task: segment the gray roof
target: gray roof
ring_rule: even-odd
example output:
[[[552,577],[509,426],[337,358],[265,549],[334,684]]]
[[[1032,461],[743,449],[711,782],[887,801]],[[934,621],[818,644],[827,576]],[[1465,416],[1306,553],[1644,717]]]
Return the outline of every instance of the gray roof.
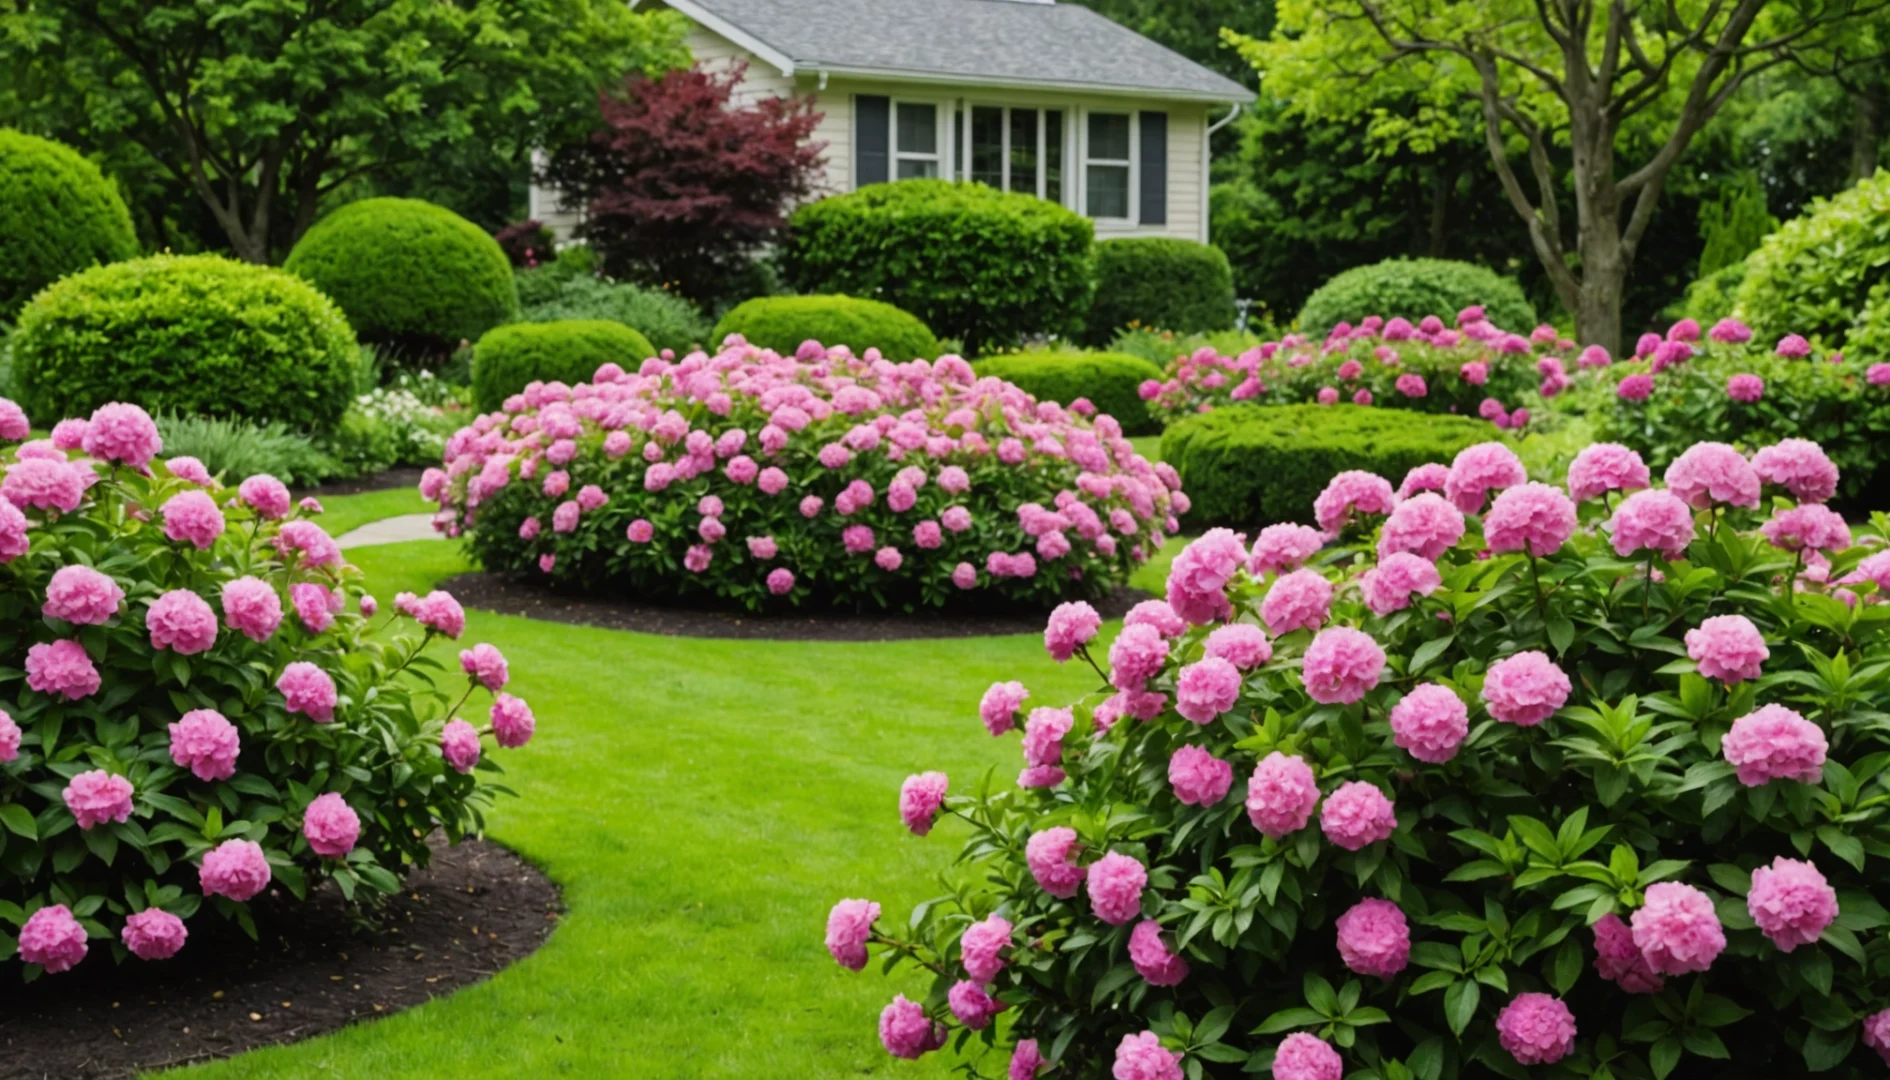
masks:
[[[796,70],[825,70],[955,82],[1068,87],[1231,102],[1251,101],[1254,92],[1083,6],[1022,0],[668,0],[671,6],[717,30],[717,21],[737,29],[791,61]]]

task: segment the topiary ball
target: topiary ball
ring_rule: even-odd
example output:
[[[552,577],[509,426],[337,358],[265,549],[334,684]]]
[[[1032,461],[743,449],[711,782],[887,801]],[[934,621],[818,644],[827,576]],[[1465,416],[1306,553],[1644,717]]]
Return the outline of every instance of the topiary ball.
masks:
[[[518,323],[495,328],[480,339],[474,349],[472,384],[475,402],[482,411],[497,411],[508,396],[520,392],[532,381],[559,382],[569,385],[592,382],[599,366],[611,361],[633,372],[643,360],[657,353],[643,334],[618,322],[603,320],[566,320],[540,323]]]
[[[1322,335],[1340,322],[1358,323],[1367,316],[1402,317],[1414,322],[1433,315],[1451,324],[1460,310],[1477,304],[1485,308],[1488,321],[1505,330],[1526,333],[1538,322],[1536,312],[1515,280],[1478,265],[1453,260],[1396,258],[1352,269],[1334,276],[1308,297],[1297,318],[1298,328],[1305,333]]]
[[[1882,224],[1890,218],[1890,173],[1882,173],[1830,198],[1814,201],[1804,214],[1785,223],[1748,256],[1744,276],[1737,284],[1733,314],[1751,327],[1756,338],[1773,345],[1786,334],[1798,334],[1830,347],[1847,346],[1858,354],[1879,357],[1890,343],[1890,305],[1884,286],[1890,261],[1890,235]]]
[[[354,335],[338,307],[306,282],[283,271],[209,255],[159,255],[98,267],[61,279],[23,308],[12,344],[16,393],[33,416],[83,415],[112,400],[132,402],[151,410],[278,421],[305,432],[330,431],[350,402],[358,356]]]
[[[119,193],[94,164],[67,146],[10,129],[0,129],[0,254],[0,322],[10,322],[23,305],[44,287],[76,270],[135,257],[139,251],[131,216]]]
[[[1236,314],[1232,271],[1225,253],[1213,246],[1172,237],[1131,237],[1105,240],[1096,245],[1097,285],[1085,330],[1091,344],[1104,344],[1129,324],[1186,334],[1232,329]]]
[[[973,365],[978,375],[1004,379],[1043,401],[1052,401],[1066,406],[1079,399],[1087,399],[1100,414],[1115,417],[1127,435],[1143,434],[1159,429],[1138,389],[1144,381],[1163,379],[1162,369],[1142,358],[1119,353],[1029,352],[986,358]]]
[[[340,305],[362,341],[428,357],[446,356],[460,341],[476,341],[488,330],[516,318],[519,306],[512,268],[501,246],[480,227],[442,207],[413,199],[375,198],[343,206],[316,223],[293,248],[283,268],[312,282]]]
[[[828,346],[845,345],[860,355],[868,348],[877,348],[886,359],[902,362],[916,358],[935,358],[941,349],[931,330],[919,318],[888,303],[839,295],[765,297],[748,300],[726,313],[711,333],[712,343],[719,345],[729,333],[740,333],[750,344],[791,357],[804,341],[814,340]]]

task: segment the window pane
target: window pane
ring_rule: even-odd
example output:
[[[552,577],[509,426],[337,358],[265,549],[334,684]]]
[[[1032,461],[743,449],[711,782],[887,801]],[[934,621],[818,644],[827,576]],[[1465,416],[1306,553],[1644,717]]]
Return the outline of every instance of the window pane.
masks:
[[[897,151],[909,153],[936,154],[938,150],[937,107],[927,104],[899,103],[897,110]]]
[[[1060,111],[1049,111],[1044,114],[1045,135],[1044,142],[1044,164],[1045,180],[1044,197],[1053,202],[1062,202],[1063,138],[1064,114]]]
[[[908,158],[897,161],[896,179],[936,178],[938,174],[938,163],[935,158],[921,160]]]
[[[971,150],[971,180],[999,188],[1003,188],[1003,109],[996,107],[974,107],[972,111]]]
[[[1094,218],[1125,218],[1129,216],[1129,170],[1127,166],[1090,164],[1086,170],[1086,192],[1087,214]]]
[[[1088,158],[1128,161],[1130,155],[1130,117],[1125,114],[1092,114],[1088,118]]]
[[[1012,109],[1010,113],[1010,166],[1009,187],[1011,191],[1035,195],[1037,191],[1037,111],[1029,109]]]
[[[967,164],[963,150],[963,139],[965,119],[963,108],[954,108],[949,134],[951,152],[954,157],[953,180],[965,180]]]

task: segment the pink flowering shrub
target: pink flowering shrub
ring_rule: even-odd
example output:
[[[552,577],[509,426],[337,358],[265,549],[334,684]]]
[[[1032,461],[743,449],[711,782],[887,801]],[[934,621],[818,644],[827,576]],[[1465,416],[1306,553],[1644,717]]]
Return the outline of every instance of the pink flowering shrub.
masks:
[[[644,359],[633,374],[606,363],[586,385],[534,384],[450,439],[443,470],[429,470],[421,491],[443,507],[437,524],[451,535],[466,534],[486,567],[548,575],[552,583],[621,589],[668,598],[713,597],[753,609],[808,603],[866,607],[946,604],[968,592],[1043,605],[1108,590],[1159,547],[1188,505],[1175,473],[1137,456],[1113,418],[1036,400],[1006,381],[979,377],[958,357],[902,363],[809,343],[790,358],[754,348],[733,335],[718,354]]]
[[[1480,309],[1467,309],[1454,327],[1432,317],[1415,324],[1403,318],[1368,318],[1356,327],[1342,322],[1321,341],[1293,333],[1229,357],[1207,348],[1173,358],[1160,379],[1144,382],[1140,391],[1152,414],[1165,423],[1243,401],[1271,404],[1352,402],[1391,408],[1482,417],[1500,427],[1511,427],[1514,411],[1533,396],[1552,397],[1568,387],[1572,375],[1585,364],[1571,342],[1549,334],[1514,333],[1491,324]]]
[[[1441,463],[1390,509],[1358,506],[1322,544],[1285,525],[1252,537],[1213,529],[1177,557],[1167,594],[1069,651],[1055,633],[1046,648],[1094,668],[1095,689],[1063,708],[1032,698],[1032,718],[1055,714],[1055,777],[1034,775],[1047,755],[1026,726],[1017,783],[951,783],[932,772],[907,782],[937,794],[907,826],[964,849],[942,895],[907,915],[842,900],[830,921],[828,945],[847,969],[879,960],[903,990],[885,1046],[902,1057],[948,1044],[981,1075],[1415,1080],[1603,1076],[1641,1080],[1881,1075],[1878,1052],[1890,1054],[1890,912],[1879,899],[1890,854],[1890,554],[1886,519],[1821,526],[1822,545],[1767,524],[1815,510],[1842,484],[1815,446],[1694,447],[1674,469],[1651,470],[1632,449],[1598,446],[1571,466],[1572,485],[1530,483],[1499,444],[1482,444]],[[1030,689],[1024,679],[964,703],[966,738],[1008,737]],[[1383,488],[1352,475],[1323,500]],[[1385,604],[1383,578],[1416,583]]]
[[[0,680],[0,963],[18,957],[27,978],[128,957],[156,962],[177,954],[206,920],[229,920],[260,934],[247,902],[268,892],[299,899],[326,877],[349,899],[371,901],[399,890],[403,874],[429,859],[428,835],[439,828],[450,841],[478,831],[496,794],[491,760],[470,776],[482,733],[463,722],[471,759],[443,741],[446,716],[480,691],[496,695],[488,733],[498,746],[519,746],[532,732],[532,717],[522,701],[497,692],[510,677],[504,659],[488,644],[469,648],[464,672],[433,686],[414,662],[429,639],[463,631],[464,615],[445,593],[401,604],[410,633],[387,635],[367,623],[376,607],[320,522],[317,504],[292,505],[286,487],[263,475],[223,488],[190,459],[164,459],[157,426],[136,406],[115,404],[58,425],[59,438],[0,450],[0,556],[10,585],[0,624],[12,660]]]

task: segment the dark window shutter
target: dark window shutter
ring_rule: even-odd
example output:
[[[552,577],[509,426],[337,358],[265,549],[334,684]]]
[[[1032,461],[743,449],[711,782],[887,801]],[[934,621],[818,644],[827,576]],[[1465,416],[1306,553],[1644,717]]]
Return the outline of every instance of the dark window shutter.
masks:
[[[1168,178],[1167,174],[1168,156],[1167,150],[1168,116],[1165,112],[1144,111],[1140,113],[1140,224],[1166,224]]]
[[[890,99],[884,96],[854,95],[855,188],[889,181],[890,114]]]

